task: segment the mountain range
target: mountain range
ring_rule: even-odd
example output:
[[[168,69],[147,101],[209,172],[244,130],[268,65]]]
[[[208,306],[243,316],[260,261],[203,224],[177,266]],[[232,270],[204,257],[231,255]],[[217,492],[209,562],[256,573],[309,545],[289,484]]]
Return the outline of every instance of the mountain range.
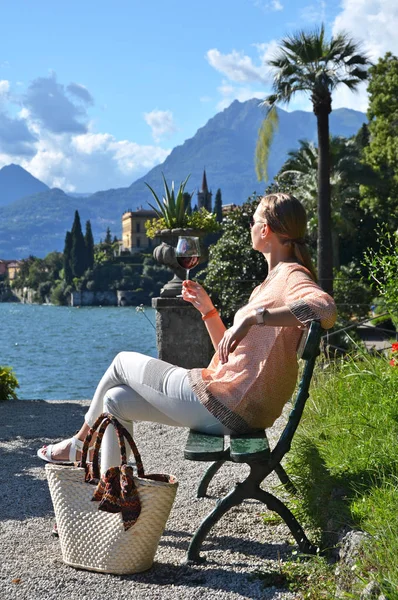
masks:
[[[29,255],[44,256],[50,251],[63,249],[65,234],[71,227],[75,210],[78,209],[83,226],[86,219],[90,219],[95,241],[103,238],[108,225],[112,233],[121,236],[121,215],[127,210],[134,210],[139,207],[148,208],[148,201],[152,201],[145,181],[161,194],[162,188],[161,172],[165,174],[166,179],[175,181],[177,185],[190,174],[186,190],[194,193],[200,186],[205,167],[207,180],[214,197],[216,190],[221,188],[223,204],[244,202],[253,192],[263,193],[265,184],[257,181],[254,166],[254,156],[258,131],[265,114],[259,107],[259,100],[253,99],[245,102],[234,101],[230,106],[210,119],[194,136],[175,148],[161,165],[155,167],[129,187],[100,191],[90,195],[82,194],[67,195],[61,189],[51,189],[17,165],[10,165],[0,170],[0,258],[22,258]],[[271,181],[284,162],[289,151],[298,147],[300,138],[316,142],[316,120],[313,113],[301,111],[288,112],[278,108],[279,124],[271,149],[268,170]],[[342,108],[332,112],[330,116],[330,134],[349,137],[355,134],[366,120],[366,116],[361,112]]]
[[[5,206],[20,198],[38,193],[49,191],[50,188],[45,184],[33,176],[27,171],[20,166],[15,164],[11,164],[3,167],[0,171],[0,207]]]

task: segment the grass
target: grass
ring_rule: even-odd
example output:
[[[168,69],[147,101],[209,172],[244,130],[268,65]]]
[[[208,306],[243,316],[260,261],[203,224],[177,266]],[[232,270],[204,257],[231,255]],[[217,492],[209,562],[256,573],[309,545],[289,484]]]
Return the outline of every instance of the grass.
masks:
[[[318,534],[318,542],[323,549],[336,543],[338,531],[343,527],[360,528],[372,536],[357,569],[363,581],[376,579],[389,598],[398,598],[398,461],[398,368],[390,366],[386,358],[372,357],[359,350],[356,355],[316,370],[308,403],[299,429],[295,437],[289,457],[287,468],[299,491],[295,513]]]
[[[300,559],[292,560],[285,562],[279,561],[277,568],[274,567],[274,563],[263,571],[255,573],[253,577],[261,579],[265,587],[272,587],[287,589],[292,592],[300,592],[300,597],[304,600],[323,600],[335,598],[336,587],[333,580],[334,567],[328,563],[325,559],[318,557],[309,557],[304,561]]]

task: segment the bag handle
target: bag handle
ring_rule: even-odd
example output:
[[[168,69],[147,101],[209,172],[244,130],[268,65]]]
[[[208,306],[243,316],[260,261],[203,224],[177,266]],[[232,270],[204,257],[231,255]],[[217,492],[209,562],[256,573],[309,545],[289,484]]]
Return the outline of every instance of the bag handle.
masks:
[[[121,460],[121,465],[127,464],[126,448],[125,443],[125,437],[128,442],[134,455],[138,474],[139,477],[144,478],[145,474],[140,454],[134,441],[130,433],[120,423],[114,416],[109,413],[102,413],[95,422],[86,436],[82,450],[81,467],[86,469],[87,465],[87,457],[91,440],[94,433],[98,428],[98,433],[95,444],[93,460],[92,465],[94,477],[100,479],[99,458],[99,452],[104,434],[107,428],[111,424],[115,429],[117,434],[119,445]]]

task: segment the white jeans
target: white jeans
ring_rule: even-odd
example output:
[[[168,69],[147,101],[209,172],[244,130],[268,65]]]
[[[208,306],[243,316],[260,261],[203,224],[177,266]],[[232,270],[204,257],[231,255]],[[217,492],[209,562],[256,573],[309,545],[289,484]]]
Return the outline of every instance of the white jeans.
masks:
[[[231,432],[203,406],[189,385],[187,370],[136,352],[122,352],[117,355],[99,383],[84,421],[91,426],[102,412],[108,412],[115,416],[128,431],[133,434],[133,421],[149,421],[174,426],[185,427],[213,434],[227,434]],[[108,426],[102,443],[101,458],[101,472],[104,472],[111,466],[120,464],[120,456],[117,438],[112,426]]]

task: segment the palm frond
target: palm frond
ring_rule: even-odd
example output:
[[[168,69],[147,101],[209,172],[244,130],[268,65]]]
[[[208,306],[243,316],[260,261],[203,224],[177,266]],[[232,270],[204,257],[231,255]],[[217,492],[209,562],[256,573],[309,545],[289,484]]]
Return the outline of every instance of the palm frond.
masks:
[[[259,181],[263,180],[268,181],[268,163],[271,145],[274,137],[275,132],[278,126],[278,116],[275,104],[273,103],[269,109],[265,118],[263,121],[259,131],[256,147],[255,156],[256,173]]]

